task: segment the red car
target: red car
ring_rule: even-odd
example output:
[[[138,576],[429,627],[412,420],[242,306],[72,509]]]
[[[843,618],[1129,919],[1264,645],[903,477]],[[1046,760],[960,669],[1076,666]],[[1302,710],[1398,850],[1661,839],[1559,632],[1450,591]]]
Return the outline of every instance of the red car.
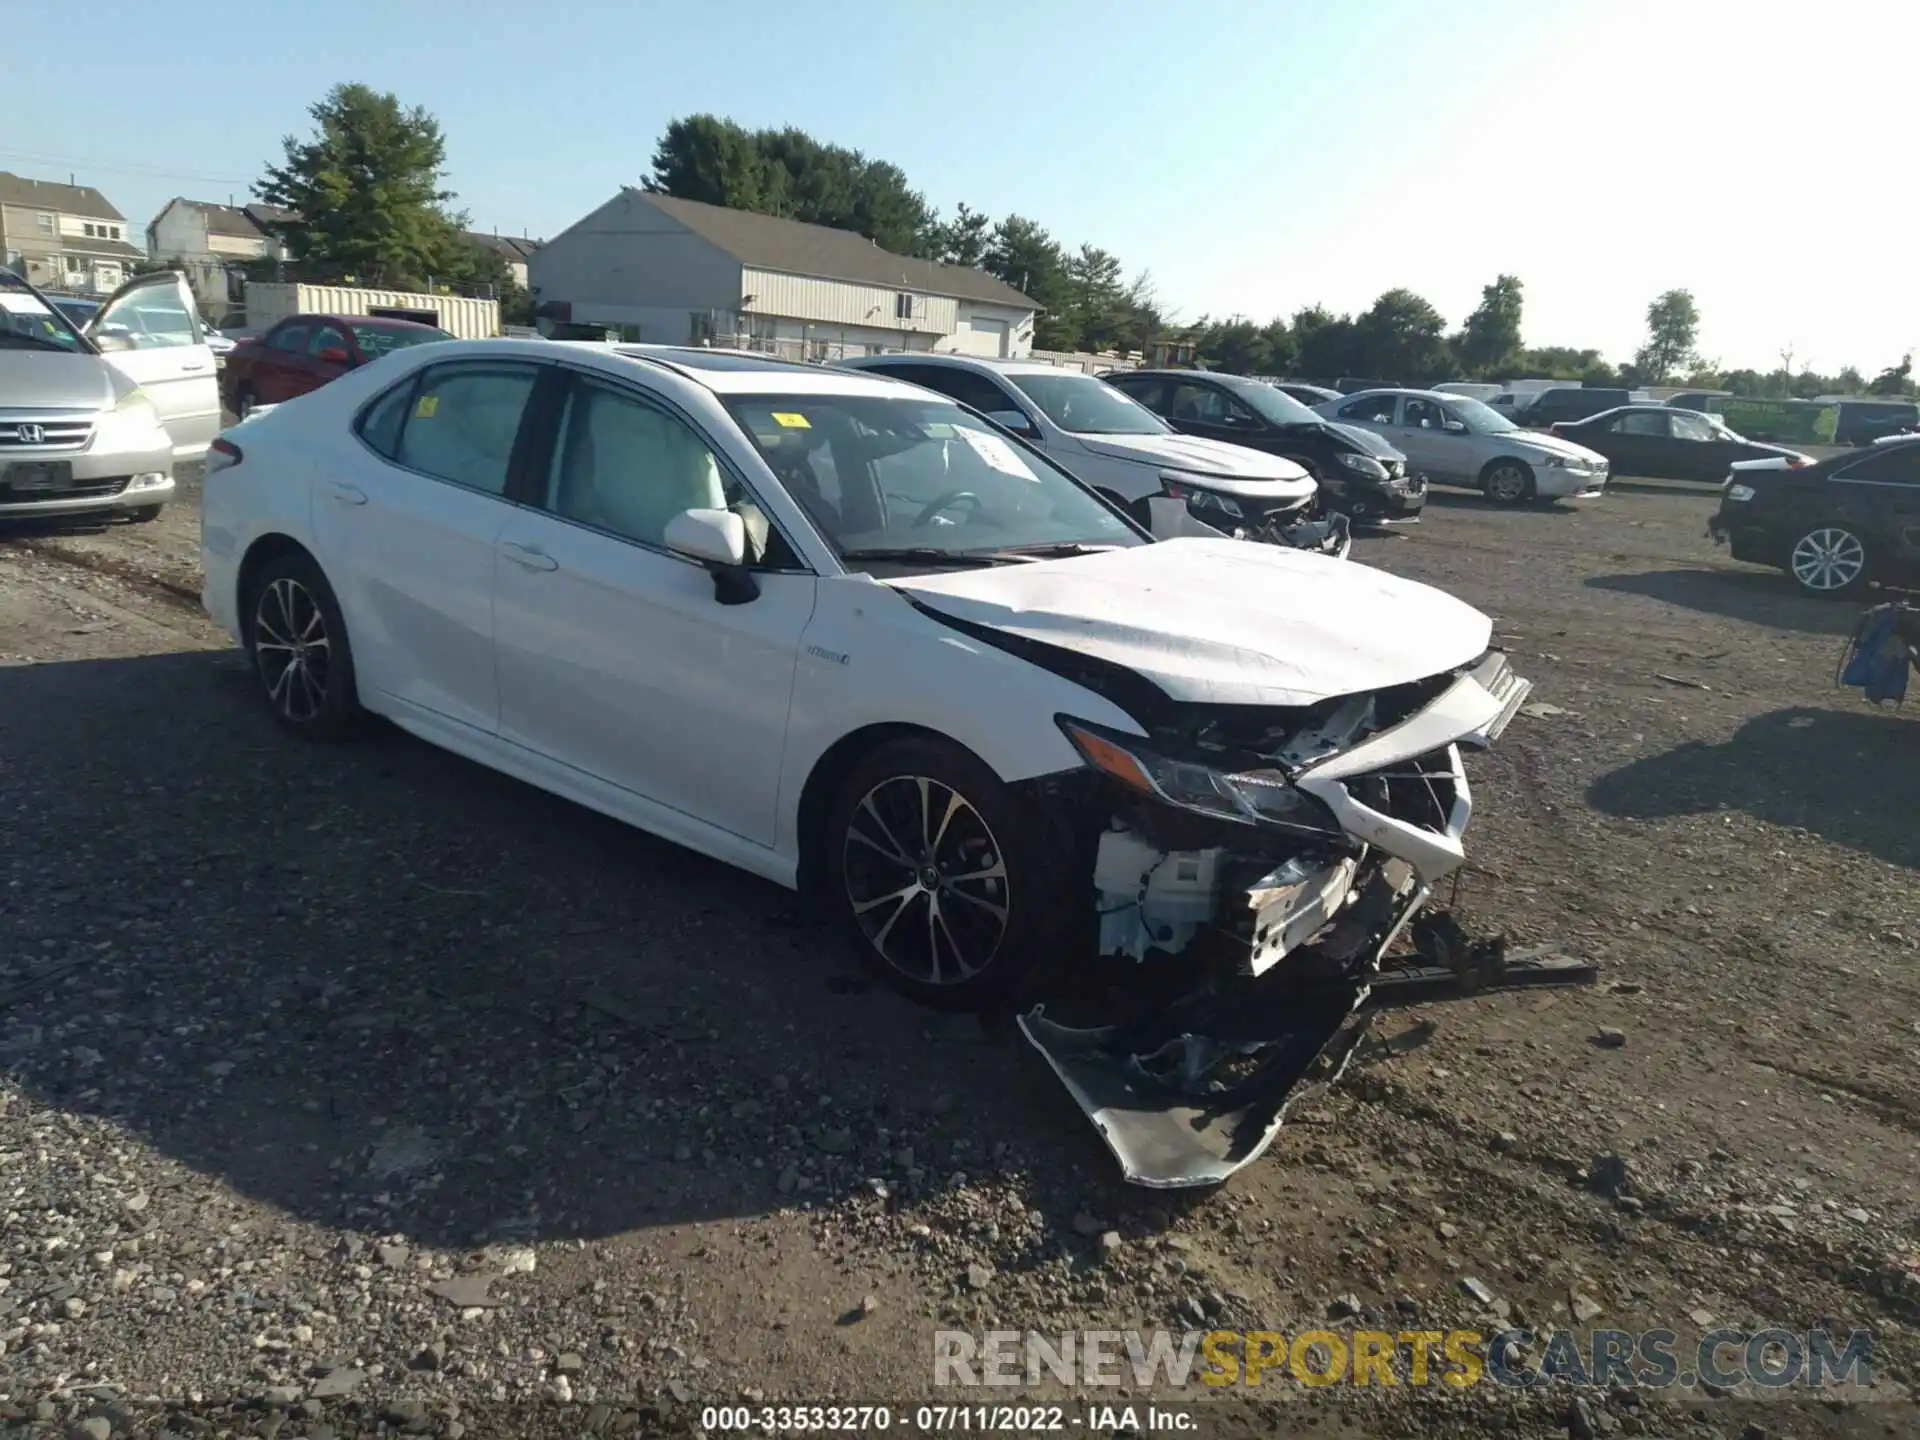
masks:
[[[225,358],[220,379],[223,406],[244,420],[255,407],[280,403],[319,388],[348,371],[399,348],[455,338],[448,332],[428,325],[402,320],[353,316],[295,315],[280,321],[258,337],[239,343]]]

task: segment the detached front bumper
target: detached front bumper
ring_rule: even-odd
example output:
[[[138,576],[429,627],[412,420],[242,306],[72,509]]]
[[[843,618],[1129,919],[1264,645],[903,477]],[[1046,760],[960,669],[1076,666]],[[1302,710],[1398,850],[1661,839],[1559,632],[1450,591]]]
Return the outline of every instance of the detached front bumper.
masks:
[[[1337,844],[1304,850],[1234,887],[1220,881],[1237,859],[1227,848],[1166,852],[1138,831],[1121,825],[1103,834],[1094,877],[1104,953],[1143,962],[1157,951],[1186,983],[1178,994],[1151,996],[1119,1023],[1077,1028],[1056,1022],[1040,1006],[1019,1019],[1021,1028],[1105,1139],[1129,1182],[1157,1189],[1215,1185],[1266,1151],[1305,1079],[1336,1079],[1359,1032],[1347,1023],[1366,1002],[1383,960],[1427,905],[1439,882],[1459,867],[1473,804],[1460,747],[1492,744],[1532,689],[1494,653],[1412,716],[1295,771],[1292,783],[1328,807],[1344,832]]]

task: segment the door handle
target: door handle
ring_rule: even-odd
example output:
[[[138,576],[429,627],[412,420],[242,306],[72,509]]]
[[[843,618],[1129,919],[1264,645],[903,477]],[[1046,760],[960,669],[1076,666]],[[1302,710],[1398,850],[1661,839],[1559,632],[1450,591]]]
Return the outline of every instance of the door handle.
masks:
[[[368,498],[364,491],[351,485],[340,483],[331,483],[328,488],[334,499],[340,503],[352,505],[365,505]]]
[[[502,542],[499,548],[507,558],[529,570],[550,572],[558,569],[558,561],[541,551],[512,542]]]
[[[192,372],[203,371],[209,367],[205,364],[194,362],[189,363],[183,363],[181,367],[183,371]]]

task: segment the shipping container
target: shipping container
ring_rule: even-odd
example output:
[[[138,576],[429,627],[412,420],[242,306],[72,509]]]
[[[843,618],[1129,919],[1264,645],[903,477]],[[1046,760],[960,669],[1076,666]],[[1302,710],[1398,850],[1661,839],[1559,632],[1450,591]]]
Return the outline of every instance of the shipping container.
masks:
[[[293,314],[322,314],[406,319],[436,326],[461,339],[490,338],[501,333],[497,300],[316,284],[249,281],[246,286],[246,317],[248,327],[258,333]]]

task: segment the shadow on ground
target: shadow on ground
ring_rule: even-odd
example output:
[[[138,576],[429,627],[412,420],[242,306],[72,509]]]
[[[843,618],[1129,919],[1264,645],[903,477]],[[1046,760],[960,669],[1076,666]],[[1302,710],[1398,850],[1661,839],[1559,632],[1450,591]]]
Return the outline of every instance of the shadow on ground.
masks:
[[[272,725],[232,651],[0,668],[0,1059],[27,1098],[111,1117],[177,1161],[304,1219],[459,1247],[485,1237],[589,1237],[836,1196],[884,1175],[899,1202],[947,1185],[952,1173],[1019,1169],[1051,1209],[1108,1188],[1117,1214],[1131,1208],[1095,1135],[1012,1027],[936,1016],[867,981],[838,937],[815,927],[788,893],[386,729],[344,747],[303,744]]]
[[[1725,570],[1702,568],[1681,568],[1638,573],[1594,576],[1583,582],[1592,588],[1645,597],[1686,609],[1801,634],[1830,634],[1838,639],[1849,634],[1861,608],[1872,601],[1863,598],[1858,604],[1813,599],[1795,592],[1784,577],[1774,572]]]
[[[1665,753],[1631,763],[1596,780],[1588,790],[1589,802],[1606,813],[1636,819],[1655,819],[1732,808],[1774,825],[1804,828],[1835,843],[1898,865],[1920,869],[1920,722],[1897,713],[1788,708],[1750,719],[1726,744],[1687,743]]]

